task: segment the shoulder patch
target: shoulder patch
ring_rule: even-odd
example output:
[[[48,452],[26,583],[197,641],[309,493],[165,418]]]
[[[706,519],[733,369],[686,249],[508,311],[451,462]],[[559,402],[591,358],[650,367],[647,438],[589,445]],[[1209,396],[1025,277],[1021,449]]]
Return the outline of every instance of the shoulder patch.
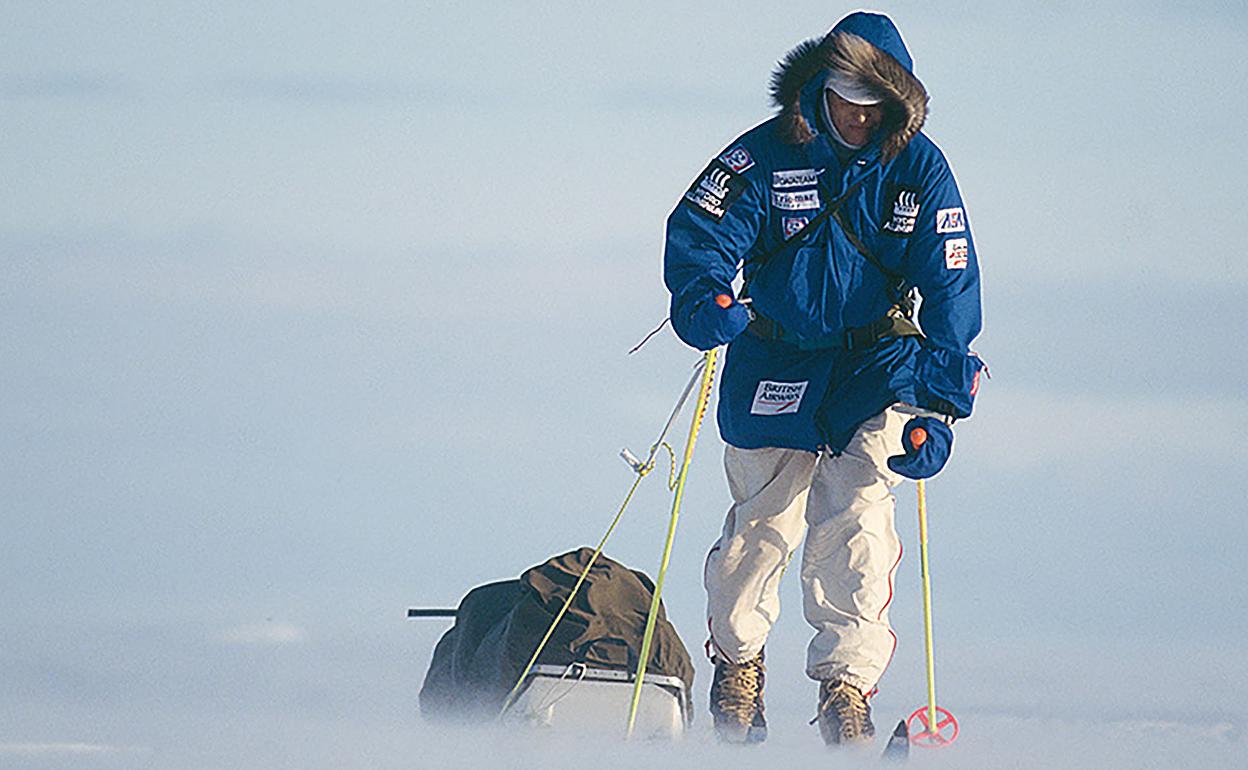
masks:
[[[936,213],[936,233],[941,234],[961,232],[965,232],[965,217],[963,207],[939,209]]]
[[[747,185],[745,180],[720,159],[715,159],[704,171],[684,195],[682,201],[691,205],[695,211],[716,221],[721,222],[728,209],[743,193]]]
[[[968,262],[968,238],[951,238],[944,241],[944,248],[946,268],[951,270],[958,269],[966,269]]]
[[[886,208],[883,214],[882,233],[896,237],[908,237],[913,234],[922,201],[921,189],[915,186],[890,183],[887,187]]]
[[[749,152],[741,145],[737,145],[722,154],[718,159],[734,172],[740,173],[745,171],[754,166],[754,162]]]

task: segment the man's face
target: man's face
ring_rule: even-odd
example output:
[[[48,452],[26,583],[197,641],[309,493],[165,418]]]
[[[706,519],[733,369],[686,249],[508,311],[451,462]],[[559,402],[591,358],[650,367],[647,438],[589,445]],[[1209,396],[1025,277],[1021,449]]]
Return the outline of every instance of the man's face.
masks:
[[[837,130],[842,138],[849,144],[857,146],[866,144],[883,119],[882,104],[868,105],[859,105],[850,102],[837,95],[832,89],[825,90],[830,114]]]

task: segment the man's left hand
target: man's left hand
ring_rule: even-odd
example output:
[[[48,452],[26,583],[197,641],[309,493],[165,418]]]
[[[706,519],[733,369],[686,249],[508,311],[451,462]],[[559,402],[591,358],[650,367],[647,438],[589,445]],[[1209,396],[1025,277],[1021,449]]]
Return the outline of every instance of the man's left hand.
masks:
[[[917,416],[909,420],[904,429],[902,438],[905,454],[888,457],[888,467],[897,473],[912,479],[925,479],[936,475],[945,465],[951,453],[953,440],[953,432],[949,426],[937,418],[925,416]]]

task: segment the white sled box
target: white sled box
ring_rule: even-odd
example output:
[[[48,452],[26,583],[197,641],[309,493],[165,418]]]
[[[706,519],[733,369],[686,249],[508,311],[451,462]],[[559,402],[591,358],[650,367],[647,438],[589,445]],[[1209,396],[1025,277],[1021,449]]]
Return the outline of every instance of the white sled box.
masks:
[[[527,686],[508,712],[509,719],[522,720],[552,728],[580,733],[601,732],[624,734],[634,688],[632,674],[623,671],[591,668],[578,663],[567,666],[536,665],[527,679]],[[640,738],[671,739],[683,735],[689,716],[686,711],[687,698],[683,681],[677,677],[647,674],[644,678],[633,735]]]

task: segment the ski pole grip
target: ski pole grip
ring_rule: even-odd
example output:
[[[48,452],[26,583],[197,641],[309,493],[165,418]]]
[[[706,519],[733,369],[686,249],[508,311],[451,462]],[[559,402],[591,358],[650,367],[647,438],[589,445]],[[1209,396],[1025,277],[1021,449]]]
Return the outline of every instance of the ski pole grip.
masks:
[[[928,437],[927,431],[921,427],[917,427],[912,429],[909,435],[911,445],[917,450],[925,443]]]
[[[733,303],[733,298],[729,295],[725,293],[721,293],[715,297],[715,301],[718,306],[724,309],[729,308]]]

